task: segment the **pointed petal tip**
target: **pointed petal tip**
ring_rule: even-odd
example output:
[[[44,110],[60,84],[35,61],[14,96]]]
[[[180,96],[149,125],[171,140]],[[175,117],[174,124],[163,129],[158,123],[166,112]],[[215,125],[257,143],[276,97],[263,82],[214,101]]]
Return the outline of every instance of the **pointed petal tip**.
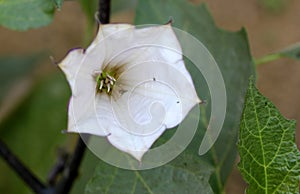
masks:
[[[142,159],[144,155],[148,150],[147,151],[143,152],[145,151],[128,151],[127,153],[129,154],[140,163],[142,163]]]
[[[199,98],[197,98],[196,102],[199,104],[201,104],[205,102]]]
[[[201,101],[197,103],[201,105],[204,104],[204,105],[208,102],[205,100],[199,100]]]
[[[172,26],[173,21],[174,21],[172,16],[170,16],[168,22],[164,25]]]
[[[67,53],[63,58],[62,60],[58,62],[56,60],[55,64],[56,64],[60,67],[64,67],[68,64],[66,63],[71,63],[72,61],[73,60],[77,58],[77,57],[81,57],[81,54],[82,56],[85,52],[85,49],[78,47],[76,48],[70,49]]]
[[[120,145],[118,141],[118,143],[114,141],[112,133],[111,135],[106,136],[107,139],[111,144],[113,146],[119,150],[129,155],[135,159],[140,163],[142,162],[142,159],[145,153],[147,153],[150,148],[146,148],[141,150],[137,150],[133,149],[134,146],[129,147],[129,146],[124,145]]]
[[[73,133],[82,134],[86,134],[102,137],[107,137],[111,135],[111,134],[103,129],[99,128],[96,129],[95,127],[88,127],[88,124],[83,125],[78,127],[76,126],[70,126],[66,131],[65,129],[65,133]]]

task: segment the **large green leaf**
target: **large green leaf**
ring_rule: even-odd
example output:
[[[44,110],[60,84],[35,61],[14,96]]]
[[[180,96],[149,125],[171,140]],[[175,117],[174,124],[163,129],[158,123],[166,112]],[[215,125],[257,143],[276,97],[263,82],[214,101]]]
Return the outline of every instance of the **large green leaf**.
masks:
[[[206,165],[197,160],[192,156],[188,154],[184,154],[174,162],[155,169],[139,171],[135,171],[125,170],[111,166],[103,162],[98,165],[93,177],[90,181],[86,188],[86,194],[105,193],[117,194],[118,193],[137,193],[141,194],[168,193],[180,194],[187,193],[207,193],[205,194],[213,193],[209,185],[208,180],[212,171],[212,170],[206,163]]]
[[[85,190],[86,186],[86,185],[91,178],[92,178],[95,171],[95,169],[99,161],[99,158],[98,158],[91,152],[87,149],[83,160],[79,170],[79,175],[74,183],[74,184],[70,193],[73,194],[83,194]]]
[[[211,184],[216,193],[220,193],[224,190],[224,185],[234,163],[237,152],[236,146],[239,123],[243,105],[243,101],[250,75],[255,74],[254,67],[250,53],[247,39],[247,35],[244,29],[238,32],[230,32],[217,28],[211,16],[205,6],[194,5],[183,0],[166,0],[162,1],[156,0],[141,0],[139,2],[136,14],[136,24],[146,24],[148,23],[165,24],[171,16],[173,19],[173,26],[188,32],[192,34],[206,46],[216,60],[223,75],[226,87],[227,95],[227,112],[224,125],[220,135],[217,141],[209,152],[200,158],[214,166],[215,173],[211,178]],[[192,75],[196,88],[202,99],[207,99],[208,102],[206,115],[209,116],[209,97],[209,92],[201,80],[201,73],[194,68],[192,64],[187,61],[187,65]],[[205,122],[209,118],[202,118],[203,123],[200,123],[198,130],[199,134],[194,139],[191,145],[188,149],[192,151],[195,156],[197,154],[201,137],[203,137]]]
[[[10,149],[40,178],[45,181],[46,178],[49,171],[54,164],[57,156],[56,154],[58,147],[64,145],[67,135],[61,133],[61,130],[65,129],[67,118],[67,105],[70,93],[69,88],[62,74],[56,74],[45,78],[36,87],[34,91],[15,112],[5,122],[0,124],[0,132],[1,140],[7,143]],[[0,159],[0,168],[1,174],[6,176],[0,176],[0,193],[14,193],[23,194],[32,193],[29,189],[15,173]]]
[[[249,184],[249,188],[247,189],[247,193],[263,194],[272,193],[299,193],[300,167],[300,153],[295,142],[295,121],[285,119],[276,108],[269,100],[259,93],[251,79],[246,96],[245,106],[241,120],[239,140],[238,146],[241,159],[238,166],[244,178]]]
[[[53,0],[30,0],[32,1],[24,0],[0,0],[0,24],[8,28],[15,30],[26,30],[30,28],[36,28],[47,25],[52,21],[55,9],[55,4]],[[56,3],[61,1],[55,0]]]

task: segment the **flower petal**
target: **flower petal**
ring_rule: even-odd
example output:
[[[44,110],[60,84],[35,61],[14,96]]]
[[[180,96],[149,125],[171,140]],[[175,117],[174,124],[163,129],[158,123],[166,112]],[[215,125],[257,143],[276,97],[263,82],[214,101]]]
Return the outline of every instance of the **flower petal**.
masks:
[[[113,127],[109,130],[111,130],[111,135],[107,136],[107,138],[111,144],[120,150],[124,152],[128,153],[138,160],[140,162],[143,156],[150,148],[157,138],[164,132],[165,128],[166,127],[163,127],[150,136],[140,136],[134,135],[121,128],[115,127]]]
[[[127,101],[129,114],[132,114],[135,121],[143,123],[149,121],[153,115],[149,115],[149,109],[153,103],[158,103],[162,105],[166,114],[159,116],[165,119],[161,123],[165,125],[169,128],[173,127],[179,124],[192,108],[194,106],[200,101],[195,91],[194,85],[190,82],[190,78],[180,72],[172,65],[162,62],[156,61],[148,61],[134,66],[122,74],[118,81],[116,83],[115,92],[124,91],[130,93]],[[114,95],[115,101],[119,100],[117,94]],[[183,63],[182,61],[178,61],[178,63]]]
[[[105,66],[110,65],[110,66],[127,64],[129,68],[128,64],[137,63],[147,60],[154,60],[161,59],[168,62],[173,64],[176,69],[183,70],[184,66],[177,65],[177,61],[182,60],[182,51],[179,43],[174,32],[169,24],[161,26],[152,26],[139,29],[136,29],[135,26],[126,24],[108,24],[100,26],[96,41],[98,43],[104,44],[106,51],[105,62]],[[187,71],[183,73],[185,73],[188,75]]]
[[[163,133],[166,128],[166,125],[157,125],[162,122],[154,123],[154,125],[160,128],[150,127],[151,133],[148,133],[146,125],[142,124],[134,123],[128,115],[126,111],[126,98],[127,100],[126,94],[121,96],[123,97],[119,98],[117,102],[115,101],[107,95],[96,95],[96,108],[97,118],[99,123],[105,130],[111,132],[107,136],[110,143],[122,151],[128,153],[140,161],[145,152],[147,152],[151,146],[159,136]],[[159,121],[156,116],[153,120]],[[123,115],[118,117],[118,113],[119,114]]]
[[[77,76],[73,93],[70,101],[69,108],[69,121],[68,130],[69,132],[86,133],[92,134],[100,136],[105,136],[109,134],[99,123],[97,119],[97,114],[95,105],[96,85],[94,78],[91,76],[87,76],[83,77]]]
[[[100,71],[102,67],[105,53],[104,50],[103,45],[96,45],[92,44],[85,52],[81,49],[72,50],[66,57],[59,65],[66,75],[72,90],[72,96],[70,100],[69,106],[68,117],[68,132],[88,133],[96,135],[105,136],[109,133],[99,126],[99,122],[97,120],[97,116],[95,108],[96,83],[96,72]]]
[[[64,72],[72,90],[73,90],[77,73],[80,68],[83,59],[84,53],[84,49],[78,48],[79,49],[74,49],[70,51],[67,55],[58,65],[63,71]]]

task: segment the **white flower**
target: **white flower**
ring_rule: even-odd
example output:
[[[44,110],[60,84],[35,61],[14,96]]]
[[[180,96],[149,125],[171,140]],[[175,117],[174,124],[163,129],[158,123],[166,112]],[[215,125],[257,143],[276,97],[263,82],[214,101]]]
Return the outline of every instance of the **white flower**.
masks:
[[[69,107],[68,132],[86,133],[106,137],[110,143],[120,150],[130,154],[140,161],[143,155],[166,129],[178,125],[184,118],[194,105],[200,102],[198,98],[191,78],[184,64],[180,45],[170,24],[137,29],[134,25],[124,24],[100,25],[98,33],[95,39],[87,49],[73,49],[59,65],[66,75],[72,91]]]

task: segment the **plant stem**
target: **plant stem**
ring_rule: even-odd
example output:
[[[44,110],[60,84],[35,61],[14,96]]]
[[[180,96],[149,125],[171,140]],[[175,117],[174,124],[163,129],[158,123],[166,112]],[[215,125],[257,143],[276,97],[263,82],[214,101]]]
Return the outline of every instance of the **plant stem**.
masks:
[[[0,140],[0,154],[6,162],[20,177],[35,193],[43,194],[46,190],[46,186],[26,167],[9,149],[6,145],[5,143]]]
[[[283,57],[281,54],[275,53],[277,54],[273,54],[267,55],[258,59],[255,59],[255,64],[256,66],[266,63],[279,59]]]
[[[98,18],[101,24],[105,24],[109,23],[110,11],[110,1],[112,0],[99,0],[98,9]]]
[[[80,136],[78,138],[76,147],[72,156],[69,164],[65,170],[64,171],[63,177],[60,180],[55,187],[55,194],[65,194],[69,193],[72,187],[73,183],[77,177],[78,175],[78,170],[84,155],[86,149],[86,145],[85,143]]]

